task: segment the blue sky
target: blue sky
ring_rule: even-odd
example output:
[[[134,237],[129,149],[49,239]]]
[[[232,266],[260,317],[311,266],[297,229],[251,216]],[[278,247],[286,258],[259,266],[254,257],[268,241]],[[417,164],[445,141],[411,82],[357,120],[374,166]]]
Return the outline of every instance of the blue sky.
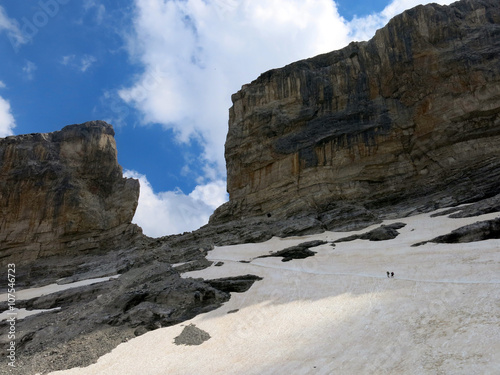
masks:
[[[20,1],[0,0],[0,137],[15,134],[56,131],[67,125],[98,119],[109,121],[115,127],[119,161],[128,175],[141,180],[141,196],[135,220],[151,237],[193,230],[206,223],[213,210],[227,199],[223,153],[231,94],[263,72],[297,60],[344,47],[352,40],[367,40],[392,17],[404,10],[427,2],[420,0],[157,0],[56,0]],[[437,0],[442,4],[450,4],[451,0]]]

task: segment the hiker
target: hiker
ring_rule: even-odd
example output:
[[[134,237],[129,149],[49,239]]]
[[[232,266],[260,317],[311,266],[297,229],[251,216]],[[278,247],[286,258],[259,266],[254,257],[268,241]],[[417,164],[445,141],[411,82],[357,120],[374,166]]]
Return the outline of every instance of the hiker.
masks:
[[[391,278],[394,278],[394,272],[391,272]]]
[[[391,272],[387,271],[387,277],[390,278],[390,273]]]

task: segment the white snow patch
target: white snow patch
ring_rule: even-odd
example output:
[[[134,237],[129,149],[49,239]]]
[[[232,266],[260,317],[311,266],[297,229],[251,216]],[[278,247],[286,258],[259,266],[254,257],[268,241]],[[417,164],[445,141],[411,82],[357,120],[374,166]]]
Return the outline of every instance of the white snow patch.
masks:
[[[49,309],[31,310],[27,310],[23,308],[19,309],[16,309],[12,311],[7,310],[2,313],[0,313],[0,321],[3,321],[8,319],[14,316],[16,320],[21,320],[29,316],[39,314],[45,312],[57,311],[61,309],[60,307],[56,307],[58,308]]]
[[[77,287],[89,285],[106,281],[108,281],[111,279],[117,278],[121,275],[115,275],[113,276],[83,280],[77,282],[66,284],[61,285],[57,284],[52,284],[41,287],[27,289],[21,290],[16,290],[15,297],[17,301],[24,300],[28,300],[39,297],[45,295]],[[8,293],[0,294],[0,302],[7,301],[8,297]]]

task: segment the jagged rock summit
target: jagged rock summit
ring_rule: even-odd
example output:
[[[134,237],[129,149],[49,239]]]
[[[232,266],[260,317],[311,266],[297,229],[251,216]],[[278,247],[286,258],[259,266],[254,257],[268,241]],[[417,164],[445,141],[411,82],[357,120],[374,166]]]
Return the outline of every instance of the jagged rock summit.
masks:
[[[499,193],[500,163],[500,3],[496,0],[462,0],[448,7],[434,4],[416,7],[395,17],[368,42],[352,43],[343,49],[298,62],[265,73],[233,95],[225,153],[227,164],[229,202],[217,210],[210,222],[216,223],[253,217],[285,219],[307,213],[317,218],[327,229],[341,225],[347,210],[356,214],[400,205],[399,215],[478,199]]]
[[[117,150],[112,126],[102,121],[92,121],[78,125],[71,125],[53,133],[20,135],[0,139],[0,260],[4,263],[15,263],[19,266],[53,255],[67,256],[76,255],[80,252],[103,251],[112,242],[129,241],[136,233],[141,233],[140,229],[131,223],[138,202],[139,181],[123,177],[122,170],[117,161]]]

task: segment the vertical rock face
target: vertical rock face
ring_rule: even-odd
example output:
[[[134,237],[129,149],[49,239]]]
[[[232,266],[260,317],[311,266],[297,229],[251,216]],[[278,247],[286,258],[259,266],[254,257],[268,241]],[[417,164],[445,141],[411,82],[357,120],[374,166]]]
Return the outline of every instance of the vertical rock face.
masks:
[[[211,221],[216,222],[242,217],[271,214],[275,217],[288,217],[298,212],[310,211],[319,212],[336,202],[353,202],[369,207],[381,207],[404,201],[411,201],[416,207],[432,199],[437,205],[461,202],[499,192],[500,166],[500,6],[498,0],[464,0],[447,7],[434,4],[416,7],[394,18],[368,42],[352,43],[344,49],[294,63],[280,69],[268,71],[233,95],[225,153],[227,163],[229,202],[217,210]]]
[[[73,252],[101,249],[105,242],[119,239],[138,230],[131,223],[138,202],[139,184],[137,180],[123,178],[121,168],[118,164],[114,131],[111,125],[101,121],[93,121],[82,124],[66,126],[60,131],[44,134],[32,134],[8,137],[0,140],[0,258],[3,263],[27,263],[39,258],[57,254],[69,255]]]

